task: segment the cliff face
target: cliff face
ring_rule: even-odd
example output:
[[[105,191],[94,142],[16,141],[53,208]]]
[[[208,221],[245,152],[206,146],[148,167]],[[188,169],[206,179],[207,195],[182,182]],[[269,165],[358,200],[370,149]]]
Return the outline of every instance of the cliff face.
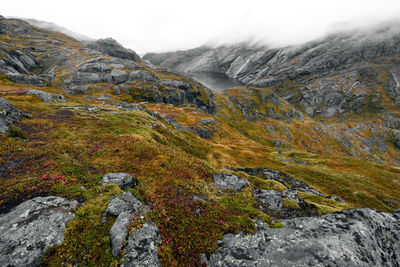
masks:
[[[184,51],[161,54],[147,54],[143,58],[156,65],[168,67],[181,71],[192,72],[221,72],[248,85],[259,87],[270,87],[278,94],[310,115],[321,115],[325,117],[329,117],[346,112],[360,114],[368,110],[374,112],[389,108],[394,105],[398,108],[400,104],[398,86],[400,43],[399,33],[400,27],[398,22],[390,25],[383,25],[370,29],[336,33],[314,41],[301,45],[282,48],[270,49],[264,47],[252,48],[245,45],[230,46],[213,48],[205,47]]]

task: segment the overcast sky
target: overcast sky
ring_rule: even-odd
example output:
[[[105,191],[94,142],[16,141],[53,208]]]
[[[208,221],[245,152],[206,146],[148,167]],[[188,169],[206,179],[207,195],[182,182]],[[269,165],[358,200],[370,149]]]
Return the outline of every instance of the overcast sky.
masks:
[[[245,0],[241,1],[229,0],[117,0],[110,1],[96,0],[57,0],[1,0],[0,14],[4,16],[14,16],[39,19],[52,22],[68,28],[73,31],[95,38],[112,37],[124,45],[140,53],[152,51],[157,52],[193,48],[211,41],[221,43],[242,41],[249,38],[255,38],[273,46],[280,46],[301,43],[324,35],[332,26],[348,22],[352,25],[360,25],[371,24],[390,19],[400,18],[400,0]]]

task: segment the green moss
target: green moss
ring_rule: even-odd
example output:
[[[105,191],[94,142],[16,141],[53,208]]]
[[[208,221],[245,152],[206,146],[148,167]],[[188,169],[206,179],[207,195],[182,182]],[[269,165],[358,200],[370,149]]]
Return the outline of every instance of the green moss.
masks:
[[[19,127],[13,126],[11,126],[9,130],[6,134],[7,137],[13,138],[17,138],[24,139],[25,137],[25,136]]]
[[[110,266],[118,263],[118,258],[114,258],[111,253],[111,249],[109,236],[109,232],[115,220],[113,217],[108,217],[108,222],[105,224],[102,223],[102,215],[106,208],[109,202],[109,198],[122,192],[117,185],[107,185],[103,188],[99,188],[100,193],[91,192],[89,200],[81,207],[76,210],[75,217],[67,226],[63,243],[52,247],[48,250],[45,256],[44,263],[47,266],[61,266],[77,264],[84,266]]]
[[[283,192],[285,189],[286,191],[286,187],[280,183],[274,180],[266,180],[259,177],[248,175],[246,175],[245,178],[246,179],[255,186],[260,189],[271,190],[275,190]],[[241,173],[241,176],[243,176],[243,173]]]
[[[279,221],[275,222],[274,223],[269,225],[270,228],[282,228],[284,227],[284,223]]]
[[[320,214],[324,214],[338,211],[351,208],[350,204],[339,202],[333,199],[329,199],[316,195],[298,191],[298,193],[303,199],[305,201],[316,206]]]
[[[283,206],[284,208],[297,209],[297,210],[301,209],[298,202],[294,200],[286,199],[284,197],[283,202]]]

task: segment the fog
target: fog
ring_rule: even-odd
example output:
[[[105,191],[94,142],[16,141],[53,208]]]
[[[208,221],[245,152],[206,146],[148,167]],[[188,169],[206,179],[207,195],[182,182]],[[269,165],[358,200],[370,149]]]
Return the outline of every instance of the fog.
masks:
[[[2,0],[0,14],[7,17],[17,17],[32,18],[55,23],[70,30],[95,39],[108,37],[112,37],[125,46],[130,48],[141,54],[148,52],[158,52],[187,49],[207,44],[220,44],[235,43],[250,40],[273,47],[302,43],[319,37],[338,28],[343,29],[371,25],[400,17],[400,1],[396,0],[328,0],[281,0],[277,1],[259,0],[236,1],[232,0],[205,0],[199,1],[177,0],[143,0],[135,1],[123,0],[105,1],[101,0],[91,1],[73,0],[65,1],[35,0]]]

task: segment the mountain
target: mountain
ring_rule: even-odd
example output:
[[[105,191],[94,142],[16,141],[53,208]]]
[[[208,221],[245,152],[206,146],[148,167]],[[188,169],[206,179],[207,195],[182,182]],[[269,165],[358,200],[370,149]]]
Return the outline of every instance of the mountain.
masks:
[[[81,41],[93,41],[93,38],[92,38],[70,30],[62,26],[55,24],[56,23],[30,18],[17,18],[15,19],[20,19],[25,21],[34,26],[48,30],[62,33],[75,39]]]
[[[272,87],[277,94],[311,116],[318,115],[325,117],[330,117],[348,112],[363,116],[367,112],[374,112],[399,108],[400,102],[398,87],[399,45],[400,22],[396,21],[371,28],[338,32],[302,45],[270,49],[263,47],[249,47],[245,45],[227,46],[214,48],[208,47],[202,47],[191,50],[160,54],[148,54],[143,57],[153,64],[174,69],[179,71],[194,72],[221,72],[250,86],[263,87]]]
[[[395,28],[354,34],[340,33],[301,46],[272,49],[240,45],[213,48],[203,47],[187,51],[147,55],[142,59],[132,50],[125,48],[113,39],[81,41],[59,32],[38,27],[18,19],[0,17],[0,266],[111,266],[182,266],[329,265],[364,266],[377,265],[398,266],[400,230],[400,115],[397,104],[397,40]],[[188,75],[189,71],[218,72],[240,80],[243,85],[216,93]],[[352,54],[360,50],[362,57]]]

